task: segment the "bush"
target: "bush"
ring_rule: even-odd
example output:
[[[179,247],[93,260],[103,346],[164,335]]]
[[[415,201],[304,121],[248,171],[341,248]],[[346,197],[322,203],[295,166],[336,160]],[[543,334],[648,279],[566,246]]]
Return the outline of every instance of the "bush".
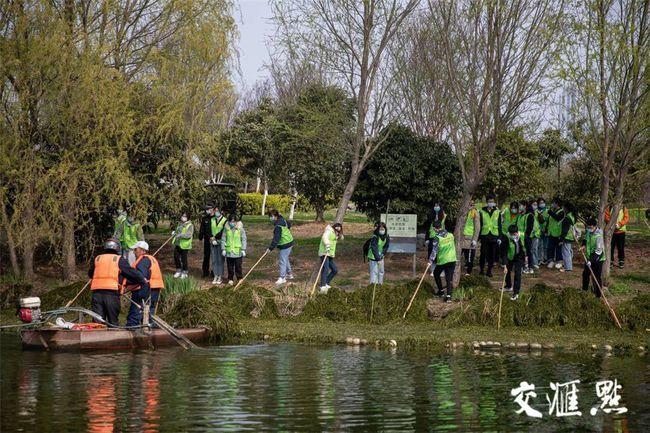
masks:
[[[241,201],[241,207],[240,212],[244,215],[259,215],[261,211],[263,196],[261,193],[240,193],[239,197]],[[269,194],[267,197],[266,208],[267,212],[271,209],[276,209],[284,214],[288,214],[290,210],[293,199],[291,195],[275,194]],[[305,212],[313,210],[302,196],[298,196],[296,204],[296,211],[301,211]]]

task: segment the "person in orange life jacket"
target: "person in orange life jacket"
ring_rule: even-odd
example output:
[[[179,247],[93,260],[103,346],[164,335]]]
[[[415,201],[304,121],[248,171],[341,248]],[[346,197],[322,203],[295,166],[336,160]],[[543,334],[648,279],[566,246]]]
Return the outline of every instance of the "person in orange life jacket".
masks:
[[[430,215],[427,221],[425,221],[424,227],[426,228],[425,237],[425,242],[427,245],[427,258],[431,255],[433,245],[432,241],[436,234],[434,227],[435,222],[440,222],[442,227],[445,228],[446,224],[446,214],[443,209],[439,202],[435,202]],[[433,269],[430,274],[433,276]]]
[[[501,243],[502,220],[500,211],[497,207],[495,194],[487,194],[487,206],[483,207],[479,212],[480,218],[480,224],[479,239],[481,243],[479,266],[479,275],[484,275],[484,269],[487,262],[487,276],[491,278],[493,265],[497,261],[498,249]]]
[[[442,272],[445,272],[446,288],[446,295],[443,302],[450,302],[451,298],[453,286],[453,277],[457,260],[455,243],[453,234],[446,231],[442,225],[441,221],[436,221],[433,225],[435,231],[435,235],[432,239],[433,248],[429,257],[429,261],[433,270],[433,274],[437,288],[436,296],[443,296],[441,276]]]
[[[507,242],[509,233],[508,232],[510,225],[517,225],[520,217],[520,207],[518,202],[514,201],[510,203],[509,208],[503,211],[502,216],[503,221],[502,226],[500,249],[500,261],[502,266],[505,267],[507,263]]]
[[[505,281],[505,291],[509,291],[513,290],[512,279],[511,277],[514,272],[514,290],[510,300],[517,301],[521,286],[521,276],[526,254],[526,248],[524,243],[520,236],[517,225],[513,224],[509,226],[506,245],[506,255],[507,263],[504,272],[506,274]]]
[[[151,313],[155,312],[155,307],[158,300],[159,294],[163,288],[164,284],[158,261],[152,256],[148,256],[149,246],[145,241],[140,241],[134,245],[134,252],[136,257],[136,261],[132,266],[140,272],[148,282],[135,287],[127,285],[127,290],[131,290],[131,300],[141,307],[140,309],[131,303],[127,318],[127,326],[137,326],[142,324],[142,309],[145,303],[149,303]]]
[[[211,255],[211,244],[210,240],[211,236],[211,221],[214,214],[215,208],[209,205],[205,206],[204,214],[201,219],[199,231],[199,240],[204,242],[203,243],[202,277],[205,278],[210,275]]]
[[[558,198],[554,198],[551,203],[551,206],[548,212],[547,231],[547,261],[548,259],[547,267],[550,269],[554,267],[560,268],[562,266],[561,262],[562,258],[560,239],[562,228],[562,222],[565,216],[562,207],[562,201]]]
[[[131,267],[126,259],[120,255],[120,242],[116,239],[110,238],[104,244],[104,251],[95,257],[89,268],[88,275],[91,280],[90,286],[92,294],[92,300],[91,305],[92,311],[98,314],[109,324],[115,326],[119,326],[120,296],[123,287],[126,283],[137,284],[147,284],[146,280],[142,273]]]
[[[629,220],[629,210],[625,207],[621,207],[617,216],[615,228],[611,242],[611,252],[610,265],[613,266],[614,262],[614,253],[616,248],[618,251],[618,267],[622,269],[624,267],[625,255],[625,245],[626,227]],[[605,210],[605,222],[609,223],[611,216],[611,207]],[[648,210],[646,210],[646,218],[648,214]]]

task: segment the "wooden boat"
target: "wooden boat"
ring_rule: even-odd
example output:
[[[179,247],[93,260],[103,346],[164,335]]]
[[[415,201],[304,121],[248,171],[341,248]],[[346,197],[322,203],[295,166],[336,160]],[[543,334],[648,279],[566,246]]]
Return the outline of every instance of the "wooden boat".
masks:
[[[167,346],[178,346],[178,341],[163,329],[139,329],[135,330],[113,329],[78,330],[54,328],[24,329],[20,331],[23,348],[29,350],[74,351],[97,350],[116,350],[149,349]],[[207,328],[187,328],[185,329],[176,329],[177,333],[185,337],[194,343],[198,343],[206,340],[208,336]]]

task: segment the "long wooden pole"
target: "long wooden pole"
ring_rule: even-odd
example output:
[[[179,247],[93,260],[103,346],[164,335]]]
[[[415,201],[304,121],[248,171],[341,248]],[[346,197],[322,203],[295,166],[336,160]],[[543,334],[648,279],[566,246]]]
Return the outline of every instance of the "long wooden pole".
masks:
[[[408,305],[403,315],[403,318],[405,318],[414,300],[423,281],[432,263],[428,262],[426,267],[421,277],[414,293],[410,300]]]
[[[375,282],[373,286],[372,299],[371,308],[370,323],[372,323],[374,310],[375,294],[377,283]]]
[[[598,288],[601,294],[601,298],[604,304],[608,310],[611,316],[618,328],[622,330],[622,326],[614,310],[609,303],[605,295],[605,293],[602,287],[598,282],[594,273],[591,267],[586,265],[588,261],[584,252],[583,248],[581,246],[580,251],[585,261],[585,266],[587,266],[589,270],[591,278],[592,278],[594,283]]]
[[[508,270],[506,265],[506,269],[504,271],[504,276],[502,281],[500,299],[498,311],[498,319],[497,330],[501,329],[500,328],[501,309],[502,305],[503,296],[507,274]]]
[[[238,282],[234,289],[237,289],[245,280],[255,268],[269,252],[269,250],[266,250],[265,252],[258,260],[249,270],[244,277],[240,280]]]
[[[328,256],[324,255],[317,275],[309,295],[311,298],[314,294],[315,290],[318,283],[321,279],[321,274],[324,267],[325,262]]]
[[[70,307],[85,290],[91,282],[93,280],[88,280],[87,282],[82,288],[76,295],[76,296],[65,305],[65,309],[66,308]],[[174,236],[170,236],[153,254],[153,256],[157,256],[156,255],[173,237]]]

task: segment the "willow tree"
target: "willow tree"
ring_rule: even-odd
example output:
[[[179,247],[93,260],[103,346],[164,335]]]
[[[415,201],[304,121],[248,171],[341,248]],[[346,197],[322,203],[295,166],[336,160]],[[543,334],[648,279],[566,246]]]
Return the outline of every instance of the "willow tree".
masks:
[[[588,135],[600,167],[600,173],[593,173],[599,178],[598,223],[604,230],[605,245],[609,245],[616,225],[616,216],[622,207],[626,184],[630,172],[639,161],[645,161],[649,151],[650,100],[649,95],[650,71],[647,64],[650,54],[649,26],[650,4],[647,0],[591,0],[577,3],[572,19],[572,44],[565,57],[565,75],[576,97],[576,115],[586,120]],[[608,253],[603,271],[604,280],[608,280],[610,257]],[[610,206],[614,217],[605,225],[605,212]],[[647,160],[635,173],[640,176],[647,172]]]
[[[388,90],[392,83],[392,77],[386,75],[389,58],[387,51],[398,30],[415,9],[420,0],[333,0],[286,0],[275,3],[274,18],[278,28],[276,43],[302,53],[298,58],[309,60],[317,65],[326,82],[340,85],[348,91],[355,103],[356,126],[350,145],[349,176],[339,203],[335,221],[342,222],[360,175],[377,149],[385,140],[379,135],[389,121],[389,106]]]

